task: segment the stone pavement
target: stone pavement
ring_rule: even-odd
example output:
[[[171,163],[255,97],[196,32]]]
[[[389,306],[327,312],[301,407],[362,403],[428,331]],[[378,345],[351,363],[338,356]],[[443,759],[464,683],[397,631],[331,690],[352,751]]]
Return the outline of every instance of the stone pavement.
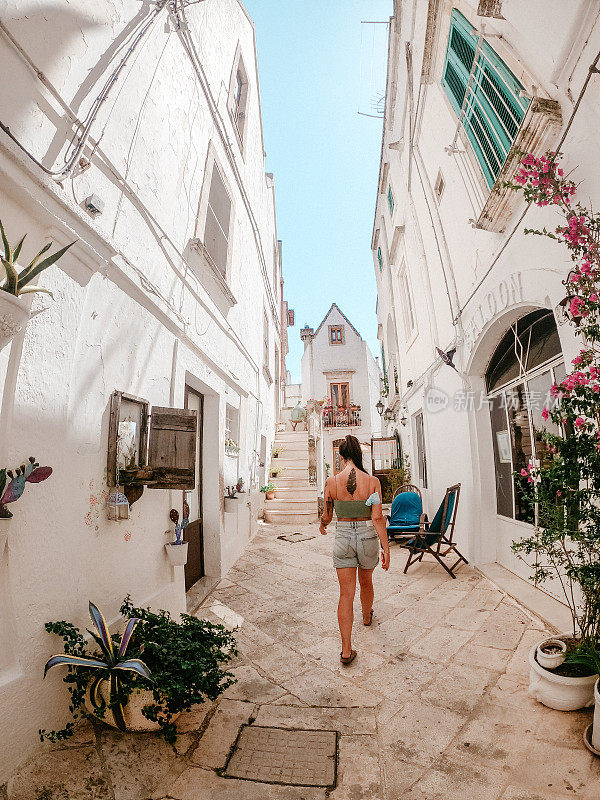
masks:
[[[0,790],[1,800],[275,800],[549,800],[598,800],[600,796],[600,762],[583,747],[582,732],[591,719],[591,711],[564,713],[548,710],[527,695],[529,648],[544,635],[543,627],[468,566],[453,580],[434,563],[420,563],[403,576],[405,552],[393,545],[391,572],[375,571],[375,616],[372,628],[363,627],[357,597],[354,642],[359,657],[348,668],[340,665],[336,617],[337,583],[331,560],[332,535],[321,537],[315,524],[304,528],[316,538],[290,544],[276,537],[295,528],[265,525],[227,576],[195,613],[238,628],[239,656],[232,668],[238,680],[217,703],[201,706],[182,717],[176,751],[154,735],[123,735],[104,726],[82,726],[71,744],[51,748]],[[285,769],[287,746],[280,746],[286,735],[253,734],[252,753],[229,759],[242,732],[258,728],[336,732],[338,749],[337,784],[334,789],[256,782],[222,775],[228,763]],[[316,769],[286,770],[284,777],[318,774],[316,762],[326,754],[326,739],[317,734],[313,744],[302,736],[303,760]],[[306,757],[313,745],[315,758]]]

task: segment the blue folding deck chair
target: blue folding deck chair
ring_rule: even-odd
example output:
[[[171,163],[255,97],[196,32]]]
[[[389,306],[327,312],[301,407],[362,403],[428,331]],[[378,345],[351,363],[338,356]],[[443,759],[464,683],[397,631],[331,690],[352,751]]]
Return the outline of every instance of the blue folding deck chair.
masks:
[[[422,506],[422,500],[417,488],[412,486],[402,486],[398,491],[393,499],[390,514],[387,518],[387,529],[388,539],[393,539],[398,536],[408,536],[413,533],[418,533],[425,519]]]
[[[402,546],[409,549],[409,556],[404,570],[405,574],[409,566],[417,561],[421,561],[425,553],[430,553],[452,577],[456,578],[454,571],[461,561],[468,565],[468,562],[459,552],[453,540],[453,536],[461,484],[457,484],[447,488],[445,496],[430,524],[422,520],[418,534]],[[458,557],[457,561],[449,568],[442,560],[453,551]]]

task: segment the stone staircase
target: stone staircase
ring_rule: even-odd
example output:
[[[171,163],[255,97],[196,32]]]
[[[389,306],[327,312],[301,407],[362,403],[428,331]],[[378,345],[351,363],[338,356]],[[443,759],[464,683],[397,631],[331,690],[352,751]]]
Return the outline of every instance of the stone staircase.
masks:
[[[309,484],[309,466],[308,433],[304,431],[293,431],[287,430],[276,433],[274,448],[279,451],[278,457],[272,459],[271,469],[278,467],[283,469],[277,478],[269,478],[277,486],[275,499],[265,501],[264,512],[265,521],[272,523],[302,524],[316,521],[318,516],[317,495],[317,488]]]

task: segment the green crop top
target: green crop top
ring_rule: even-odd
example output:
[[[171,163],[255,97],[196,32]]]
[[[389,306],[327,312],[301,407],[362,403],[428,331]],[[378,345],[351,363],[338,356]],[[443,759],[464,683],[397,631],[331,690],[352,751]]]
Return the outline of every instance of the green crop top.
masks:
[[[366,505],[364,500],[339,500],[335,499],[334,504],[335,512],[338,518],[353,519],[371,519],[371,507]]]

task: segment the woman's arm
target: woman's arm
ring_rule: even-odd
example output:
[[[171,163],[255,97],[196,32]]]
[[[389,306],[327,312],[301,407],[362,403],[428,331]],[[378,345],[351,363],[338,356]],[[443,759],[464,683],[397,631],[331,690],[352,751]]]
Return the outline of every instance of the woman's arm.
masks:
[[[320,531],[322,535],[327,535],[327,525],[332,521],[334,508],[334,500],[331,495],[330,484],[330,479],[327,479],[325,483],[324,496],[324,510],[321,518]]]
[[[371,506],[371,518],[376,531],[380,540],[383,552],[382,561],[382,568],[387,571],[390,565],[390,556],[389,543],[387,535],[386,522],[382,512],[382,493],[379,479],[372,477],[372,483],[371,490],[378,494],[380,502]]]

